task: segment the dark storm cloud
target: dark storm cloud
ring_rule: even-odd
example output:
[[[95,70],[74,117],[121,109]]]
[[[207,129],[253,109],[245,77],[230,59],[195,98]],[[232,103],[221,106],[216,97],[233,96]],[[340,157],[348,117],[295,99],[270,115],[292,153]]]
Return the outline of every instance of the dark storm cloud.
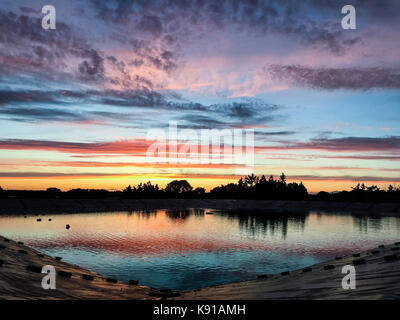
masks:
[[[278,119],[280,116],[273,114],[275,111],[279,111],[283,107],[273,104],[269,104],[260,100],[256,99],[249,99],[242,102],[233,102],[229,103],[219,104],[210,105],[206,110],[211,110],[233,120],[238,120],[245,125],[252,124],[260,124],[266,122],[270,122]]]
[[[105,120],[110,121],[130,121],[138,118],[134,114],[113,112],[99,111],[83,112],[62,110],[62,109],[38,107],[26,107],[14,106],[12,107],[4,107],[0,108],[0,119],[5,119],[11,121],[25,122],[29,123],[42,122],[76,122],[74,123],[84,122],[103,123]]]
[[[16,178],[43,177],[84,177],[89,176],[87,177],[110,176],[119,176],[123,174],[100,173],[72,173],[50,172],[0,172],[0,177],[3,178]]]
[[[144,139],[124,140],[105,142],[75,142],[65,141],[43,140],[15,139],[2,139],[0,142],[0,149],[5,150],[29,150],[52,151],[77,154],[102,154],[100,155],[109,154],[142,155],[145,155],[148,148],[152,142]]]
[[[256,136],[264,137],[277,136],[283,136],[296,134],[298,132],[292,131],[258,131],[254,134],[256,134]]]
[[[132,87],[132,83],[135,83],[134,87],[143,90],[151,90],[153,87],[153,83],[148,79],[142,76],[136,75],[131,74],[127,69],[126,63],[120,60],[114,56],[107,56],[107,60],[112,69],[118,72],[118,76],[110,79],[111,84],[122,86],[120,87],[127,88]]]
[[[179,128],[196,129],[201,129],[220,128],[229,126],[227,122],[217,120],[214,118],[207,116],[199,114],[189,114],[179,117],[179,121],[183,121],[188,124],[184,125],[180,125]]]
[[[349,160],[372,160],[393,161],[400,161],[400,156],[390,156],[392,155],[384,156],[363,155],[343,155],[345,156],[338,155],[334,156],[318,155],[313,155],[312,157],[318,158],[340,160],[346,159]]]
[[[137,90],[145,91],[146,90],[151,91],[153,88],[153,82],[149,79],[143,76],[136,74],[130,72],[127,68],[127,64],[123,61],[118,59],[114,56],[107,56],[107,60],[112,69],[116,71],[118,75],[115,77],[109,77],[110,82],[115,85],[119,85],[119,86],[128,90],[133,87]],[[135,66],[140,66],[140,64],[136,64]],[[128,65],[132,65],[130,62]]]
[[[398,161],[398,153],[400,150],[400,137],[373,138],[359,137],[348,137],[341,139],[322,139],[301,143],[285,143],[283,141],[281,146],[261,146],[255,147],[257,152],[269,152],[272,150],[322,150],[334,152],[364,152],[364,154],[358,155],[346,155],[334,154],[333,156],[323,155],[315,155],[316,157],[337,159],[390,160]],[[9,150],[47,150],[74,153],[89,154],[122,154],[145,153],[148,147],[152,142],[140,139],[124,141],[98,142],[74,142],[43,140],[15,139],[4,139],[0,141],[0,149]],[[375,155],[374,152],[380,152],[381,155]],[[382,152],[387,153],[382,155]]]
[[[350,1],[346,0],[308,0],[309,5],[317,9],[336,11],[346,5],[350,4],[354,6],[359,13],[359,17],[367,16],[372,17],[376,19],[399,23],[399,16],[398,12],[400,11],[400,2],[396,0],[387,0],[383,1],[371,0],[354,0]]]
[[[0,106],[10,104],[22,102],[47,102],[53,100],[56,92],[46,91],[39,91],[35,90],[29,91],[20,91],[4,90],[0,90]]]
[[[66,59],[70,57],[82,59],[75,71],[86,80],[96,80],[104,74],[104,64],[101,52],[95,49],[84,39],[75,35],[75,32],[67,25],[59,20],[57,23],[57,29],[49,32],[41,27],[41,18],[26,16],[0,10],[0,28],[2,31],[0,34],[0,52],[2,58],[0,61],[0,70],[9,74],[14,74],[15,70],[23,72],[35,72],[42,73],[50,70],[56,73],[67,67],[66,63]]]
[[[68,90],[52,91],[26,90],[0,90],[0,114],[13,121],[37,122],[42,121],[93,121],[106,119],[123,121],[128,120],[136,113],[135,108],[147,108],[155,110],[190,112],[179,119],[186,121],[189,126],[200,128],[220,127],[229,126],[238,127],[242,125],[255,124],[275,120],[278,116],[271,113],[280,109],[277,105],[271,105],[255,100],[250,100],[246,102],[235,102],[223,104],[206,105],[181,99],[178,95],[158,92],[150,90],[100,90],[75,91]],[[108,107],[120,107],[132,109],[132,111],[124,110],[128,113],[114,112],[80,112],[74,107],[78,104],[90,105],[99,104]],[[207,112],[211,115],[199,115],[199,112]],[[29,107],[25,106],[29,102]]]
[[[400,182],[400,177],[396,177],[368,176],[352,176],[348,175],[342,176],[329,176],[309,175],[291,175],[287,177],[289,179],[306,181],[310,180],[314,180],[318,181],[320,180],[327,181],[325,180],[334,181],[351,181],[358,182],[362,181],[369,182],[375,181],[373,182]]]
[[[76,113],[61,110],[57,110],[53,108],[39,108],[9,107],[2,107],[0,110],[0,117],[5,116],[7,120],[16,121],[28,122],[47,121],[66,121],[77,122],[87,120],[84,116]]]
[[[341,89],[362,90],[375,88],[382,89],[396,89],[400,88],[400,69],[382,68],[359,68],[355,67],[341,68],[312,68],[296,65],[272,65],[266,68],[266,72],[274,78],[285,81],[300,87],[306,87],[320,89],[326,89],[330,90]]]
[[[274,112],[281,110],[281,106],[267,104],[267,103],[254,99],[249,99],[249,101],[239,102],[234,102],[221,104],[205,105],[198,106],[197,111],[207,110],[207,114],[198,112],[194,113],[189,113],[183,116],[179,116],[179,120],[185,121],[185,127],[196,129],[227,128],[239,128],[255,126],[276,121],[284,117],[280,114]],[[186,109],[187,112],[195,110],[191,108],[192,109]]]
[[[162,106],[168,103],[166,99],[162,94],[155,91],[149,90],[126,90],[122,91],[112,90],[106,90],[101,92],[96,90],[87,92],[90,94],[96,99],[99,99],[99,102],[106,105],[125,107],[153,107]]]
[[[161,35],[163,26],[162,27],[162,22],[158,16],[154,15],[143,15],[137,25],[138,30],[149,33],[154,36],[158,36]]]
[[[40,91],[36,90],[24,91],[0,90],[0,117],[6,120],[28,122],[53,121],[72,122],[113,120],[124,121],[135,119],[134,112],[129,113],[98,111],[79,111],[75,108],[77,103],[94,104],[102,104],[106,106],[138,107],[167,108],[169,103],[164,96],[151,91],[100,91],[92,90],[84,92],[69,91],[65,90],[61,91]],[[190,107],[190,104],[185,104],[186,109]],[[177,106],[182,106],[177,103]]]
[[[80,63],[78,69],[80,73],[84,80],[102,80],[104,77],[104,58],[100,55],[98,51],[92,49],[85,52],[85,56],[89,59],[85,60]]]
[[[165,92],[161,93],[153,90],[144,89],[142,90],[106,90],[102,91],[94,90],[87,91],[87,94],[91,96],[91,101],[95,101],[105,105],[120,107],[136,108],[134,107],[145,108],[160,109],[174,111],[207,111],[209,107],[199,103],[183,100],[180,96],[173,92]]]
[[[97,0],[92,0],[92,4],[97,13],[98,17],[108,22],[123,25],[132,21],[136,21],[132,27],[153,37],[177,39],[179,43],[190,37],[198,35],[205,35],[216,30],[233,27],[242,32],[263,35],[270,33],[276,33],[295,38],[307,44],[311,44],[327,49],[336,54],[343,54],[345,50],[361,40],[356,37],[351,37],[343,32],[340,25],[340,5],[328,2],[324,3],[323,8],[328,7],[337,11],[331,19],[320,21],[318,16],[312,16],[308,13],[322,4],[312,2],[301,2],[293,0],[284,1],[251,1],[239,0],[205,1],[189,0],[185,1],[165,0],[134,1],[118,0],[105,2]]]
[[[127,69],[127,66],[132,67],[148,66],[156,68],[168,74],[173,72],[178,68],[176,52],[176,47],[170,47],[172,37],[165,37],[164,44],[154,44],[151,38],[158,34],[157,17],[149,16],[140,21],[136,29],[137,33],[151,37],[149,38],[133,37],[130,31],[127,36],[110,30],[112,39],[124,44],[131,53],[129,61],[122,61],[113,56],[105,57],[103,52],[94,45],[91,39],[86,37],[84,32],[79,32],[80,24],[70,25],[57,19],[57,29],[50,32],[41,27],[42,14],[21,6],[20,11],[24,14],[18,14],[0,9],[0,72],[3,76],[7,75],[16,77],[21,75],[32,74],[60,82],[105,82],[126,88],[151,89],[153,85],[152,81],[145,75],[140,75]],[[107,68],[114,69],[112,75],[107,74]]]
[[[328,151],[339,152],[345,152],[362,151],[366,152],[373,151],[400,152],[400,137],[396,136],[391,137],[374,138],[364,137],[349,137],[334,139],[314,139],[308,142],[289,143],[285,145],[285,148],[290,149],[324,150]]]
[[[243,120],[251,118],[257,115],[260,117],[260,111],[263,113],[267,112],[276,111],[279,107],[276,105],[268,105],[264,103],[255,101],[256,102],[234,102],[230,104],[216,105],[213,107],[217,109],[225,109],[228,115],[233,118],[238,118]]]
[[[28,90],[5,90],[0,90],[0,106],[13,105],[18,105],[24,103],[31,103],[36,104],[40,103],[53,104],[61,106],[78,102],[93,103],[98,103],[106,105],[126,107],[173,107],[176,109],[183,108],[188,109],[198,109],[199,104],[184,102],[171,102],[167,100],[168,96],[159,93],[155,91],[147,90],[105,90],[101,91],[97,90],[77,91],[68,90],[52,91]]]
[[[89,99],[89,103],[92,95],[99,95],[102,93],[99,91],[82,91],[60,90],[20,90],[0,89],[0,106],[13,105],[28,103],[38,104],[39,103],[47,103],[56,104],[60,106],[65,105],[71,102],[81,102],[84,100]]]
[[[252,116],[254,112],[250,107],[244,104],[240,103],[233,103],[229,111],[229,115],[235,117],[244,118],[248,118]]]
[[[178,68],[178,58],[180,49],[179,45],[175,44],[172,36],[168,35],[163,38],[164,40],[160,42],[153,41],[153,39],[158,38],[152,34],[148,34],[142,33],[142,38],[135,33],[136,37],[132,37],[131,34],[127,35],[122,35],[120,34],[115,37],[121,44],[130,46],[128,47],[136,57],[128,63],[129,65],[138,67],[143,65],[146,66],[151,66],[170,74]],[[136,30],[136,27],[131,27]]]
[[[257,99],[248,99],[244,101],[209,105],[197,103],[182,99],[179,95],[167,92],[161,93],[151,90],[96,90],[76,91],[68,90],[50,91],[28,90],[0,90],[0,114],[7,116],[14,121],[43,121],[47,120],[58,121],[85,121],[98,120],[102,115],[98,112],[78,112],[75,108],[77,104],[94,105],[102,105],[106,107],[123,107],[125,113],[136,114],[135,108],[180,112],[185,112],[185,116],[180,116],[179,119],[185,121],[188,127],[204,128],[221,127],[238,127],[256,125],[279,120],[283,117],[279,112],[283,106],[266,103]],[[120,112],[110,112],[108,117],[102,118],[128,120],[129,116]],[[28,102],[30,107],[25,107]]]
[[[26,14],[39,14],[41,11],[37,9],[30,8],[28,7],[22,6],[18,8],[20,9],[20,11]]]

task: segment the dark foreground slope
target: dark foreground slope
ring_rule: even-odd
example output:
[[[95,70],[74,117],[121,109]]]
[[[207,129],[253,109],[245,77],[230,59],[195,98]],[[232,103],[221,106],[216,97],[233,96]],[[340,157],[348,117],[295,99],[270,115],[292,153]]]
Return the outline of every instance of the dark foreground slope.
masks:
[[[56,260],[55,257],[42,254],[35,250],[22,244],[0,236],[0,300],[29,299],[40,299],[51,300],[55,299],[70,300],[80,299],[89,300],[97,299],[104,300],[119,299],[117,300],[130,299],[159,299],[166,294],[160,291],[138,284],[131,285],[119,282],[116,283],[110,282],[103,276],[83,268]],[[55,290],[43,290],[41,283],[43,278],[46,274],[39,273],[44,265],[51,265],[55,267],[57,273]],[[84,274],[87,280],[81,278]]]
[[[400,242],[398,245],[386,246],[361,253],[359,257],[348,256],[338,260],[329,261],[317,264],[308,268],[295,271],[282,275],[272,275],[265,278],[205,288],[198,290],[183,292],[177,299],[191,299],[232,300],[297,299],[341,299],[369,299],[373,300],[390,299],[400,299]],[[344,290],[342,286],[342,280],[348,273],[342,274],[342,267],[346,265],[354,265],[356,272],[356,288]]]
[[[44,255],[22,244],[0,237],[0,299],[35,299],[88,300],[99,299],[104,300],[119,299],[204,299],[209,300],[220,299],[224,300],[243,299],[247,300],[274,299],[400,299],[400,243],[371,250],[362,253],[356,257],[350,256],[314,265],[304,270],[291,271],[288,275],[273,275],[263,276],[258,279],[205,288],[198,290],[183,292],[159,291],[142,285],[109,282],[103,276],[80,267],[59,261],[50,256]],[[52,265],[56,268],[58,275],[56,279],[56,290],[43,290],[41,283],[42,279],[45,275],[40,273],[40,269],[45,265]],[[355,265],[356,271],[356,289],[344,290],[341,284],[343,278],[342,269],[343,265]],[[85,274],[87,279],[82,279]]]

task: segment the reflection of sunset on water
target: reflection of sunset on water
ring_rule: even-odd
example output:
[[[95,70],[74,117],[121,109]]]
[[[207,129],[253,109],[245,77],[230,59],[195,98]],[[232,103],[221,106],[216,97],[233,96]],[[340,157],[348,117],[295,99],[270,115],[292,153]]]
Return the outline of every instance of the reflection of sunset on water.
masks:
[[[41,216],[43,222],[36,222],[36,216],[20,217],[0,217],[0,234],[14,239],[23,241],[28,245],[54,256],[63,256],[65,261],[84,266],[105,274],[117,274],[122,278],[138,271],[151,284],[175,281],[184,274],[186,277],[200,272],[215,275],[214,280],[207,281],[205,275],[198,278],[199,283],[211,283],[223,281],[246,279],[257,273],[275,273],[282,269],[289,269],[299,267],[368,249],[383,243],[397,240],[400,229],[400,218],[390,217],[383,218],[359,217],[342,214],[320,214],[316,212],[292,215],[265,213],[256,214],[225,212],[217,212],[212,215],[205,215],[206,210],[191,210],[178,211],[162,210],[147,212],[122,212]],[[157,281],[153,280],[154,274],[162,274]],[[70,230],[65,229],[66,224],[72,225]]]

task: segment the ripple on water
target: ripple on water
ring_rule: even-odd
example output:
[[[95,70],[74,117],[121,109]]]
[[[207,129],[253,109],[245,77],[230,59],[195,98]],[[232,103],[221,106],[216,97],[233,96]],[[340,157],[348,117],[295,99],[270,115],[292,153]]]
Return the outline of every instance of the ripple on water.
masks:
[[[0,217],[0,234],[36,248],[50,255],[63,257],[63,261],[79,265],[100,273],[126,282],[131,279],[139,279],[141,284],[162,288],[181,289],[191,289],[212,285],[255,278],[260,274],[271,274],[289,270],[299,269],[338,256],[348,255],[375,247],[379,244],[393,243],[399,241],[400,229],[400,219],[395,217],[355,217],[344,214],[309,213],[297,216],[264,214],[254,215],[244,213],[240,214],[219,212],[213,215],[204,215],[204,211],[193,211],[176,212],[159,210],[151,213],[136,212],[130,213],[125,212],[61,215],[57,215],[51,223],[46,221],[38,225],[33,219],[25,219],[21,217]],[[65,229],[66,224],[72,225],[70,230]]]

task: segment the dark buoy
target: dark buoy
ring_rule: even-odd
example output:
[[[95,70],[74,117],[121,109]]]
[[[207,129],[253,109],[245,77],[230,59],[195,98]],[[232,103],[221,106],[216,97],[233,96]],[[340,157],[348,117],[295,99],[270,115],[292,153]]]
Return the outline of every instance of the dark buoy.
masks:
[[[28,265],[26,269],[28,271],[37,273],[41,273],[42,268],[41,268],[38,266],[32,265]]]
[[[206,215],[213,215],[215,213],[208,211],[210,212],[206,212]]]
[[[335,266],[333,265],[326,265],[325,267],[324,265],[324,270],[331,270],[335,268]]]
[[[87,280],[92,281],[94,280],[94,276],[85,274],[83,274],[82,277],[83,280]]]
[[[70,229],[70,225],[68,223],[66,226],[67,231],[68,230]]]
[[[180,293],[176,291],[172,291],[171,289],[157,289],[159,290],[154,289],[150,291],[149,295],[154,296],[165,298],[166,297],[176,297],[180,296]]]
[[[24,217],[25,218],[27,218],[26,214]]]
[[[116,279],[110,278],[106,278],[106,281],[110,283],[116,283],[119,281]]]
[[[51,217],[49,220],[48,218],[48,221],[52,221]]]
[[[39,218],[38,220],[37,218],[37,222],[41,222],[43,220]]]
[[[59,261],[62,260],[62,257],[55,257],[55,259]]]
[[[398,259],[396,255],[392,254],[394,255],[388,255],[384,257],[384,259],[387,263],[388,262],[394,261]]]
[[[62,271],[62,270],[58,272],[58,275],[65,278],[71,278],[72,274],[72,273],[64,271]]]
[[[357,260],[353,260],[353,264],[354,266],[366,264],[366,260],[364,259],[359,259]]]

